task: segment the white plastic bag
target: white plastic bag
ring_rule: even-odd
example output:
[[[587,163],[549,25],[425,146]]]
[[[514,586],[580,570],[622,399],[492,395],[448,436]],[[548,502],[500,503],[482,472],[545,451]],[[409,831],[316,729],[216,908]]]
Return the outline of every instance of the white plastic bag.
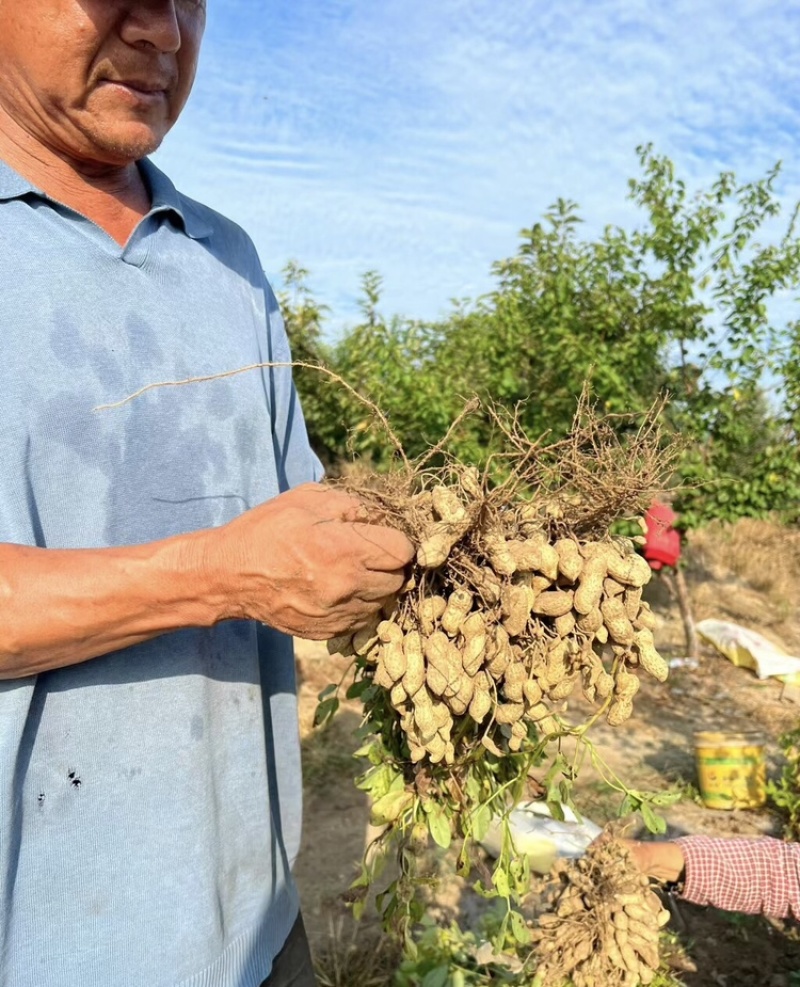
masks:
[[[775,676],[789,676],[800,674],[800,658],[791,656],[758,633],[731,622],[709,619],[697,623],[696,628],[699,635],[737,666],[748,668],[754,671],[759,679]]]
[[[601,829],[585,817],[580,821],[568,807],[563,807],[565,818],[563,822],[553,818],[545,802],[532,801],[519,804],[510,813],[508,819],[514,845],[518,853],[528,855],[532,870],[544,874],[548,873],[557,857],[574,859],[582,856],[590,844],[601,833]],[[482,845],[493,857],[499,856],[502,845],[502,824],[499,818],[494,817]]]

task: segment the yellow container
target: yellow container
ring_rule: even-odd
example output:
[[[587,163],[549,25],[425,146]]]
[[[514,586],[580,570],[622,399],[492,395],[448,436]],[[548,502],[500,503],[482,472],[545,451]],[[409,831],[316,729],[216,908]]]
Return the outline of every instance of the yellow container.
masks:
[[[741,732],[700,732],[694,734],[695,753],[701,798],[707,807],[715,809],[756,808],[764,805],[766,798],[766,769],[763,739],[759,733]]]

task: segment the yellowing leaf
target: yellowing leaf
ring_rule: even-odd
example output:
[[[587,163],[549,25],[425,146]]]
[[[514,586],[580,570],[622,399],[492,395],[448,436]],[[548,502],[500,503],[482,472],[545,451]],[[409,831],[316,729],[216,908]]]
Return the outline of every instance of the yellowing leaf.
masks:
[[[413,802],[413,793],[402,790],[400,791],[391,791],[374,803],[371,812],[371,818],[374,825],[384,825],[395,821]]]
[[[428,824],[429,830],[434,841],[445,850],[450,846],[452,839],[451,823],[440,808],[436,807],[428,814]]]

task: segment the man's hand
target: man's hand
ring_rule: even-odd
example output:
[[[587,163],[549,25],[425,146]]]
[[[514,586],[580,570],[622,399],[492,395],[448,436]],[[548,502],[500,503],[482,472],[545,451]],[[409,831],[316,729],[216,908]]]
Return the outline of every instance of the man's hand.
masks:
[[[360,501],[350,495],[315,484],[307,484],[279,496],[209,534],[212,547],[207,561],[224,583],[228,603],[221,616],[254,619],[292,635],[322,641],[363,625],[384,601],[400,589],[405,579],[404,568],[414,558],[414,546],[399,530],[365,523],[366,511]]]

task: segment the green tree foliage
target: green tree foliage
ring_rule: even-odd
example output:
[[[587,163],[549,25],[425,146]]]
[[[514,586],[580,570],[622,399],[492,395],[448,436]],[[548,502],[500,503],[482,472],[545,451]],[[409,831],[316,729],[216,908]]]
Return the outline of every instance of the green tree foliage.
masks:
[[[330,347],[324,342],[323,321],[328,312],[326,307],[318,304],[308,286],[308,271],[295,261],[289,261],[282,271],[283,288],[278,297],[292,349],[292,359],[298,363],[313,366],[329,366],[331,362]],[[327,468],[332,468],[343,457],[349,428],[342,392],[331,385],[331,379],[307,367],[300,366],[293,373],[314,448]]]
[[[643,177],[630,183],[632,199],[648,213],[649,225],[635,236],[644,254],[656,263],[656,306],[672,328],[666,370],[671,401],[666,413],[669,426],[688,441],[679,474],[688,484],[677,501],[686,527],[698,526],[716,517],[725,520],[778,512],[791,519],[796,517],[800,481],[795,423],[782,398],[796,389],[796,374],[790,363],[798,341],[797,323],[775,324],[773,303],[797,289],[800,278],[800,242],[796,234],[797,206],[783,235],[775,243],[762,244],[758,238],[781,210],[774,188],[779,172],[778,165],[759,181],[739,185],[731,173],[723,173],[710,189],[689,197],[684,183],[676,179],[672,164],[647,148],[640,149]],[[764,394],[765,379],[773,385],[769,401]]]
[[[778,739],[785,761],[779,777],[768,782],[767,793],[769,800],[782,818],[784,839],[795,842],[800,841],[800,728],[782,734]]]
[[[550,430],[559,435],[568,429],[583,382],[591,375],[594,394],[607,411],[637,411],[649,405],[664,380],[663,360],[668,337],[640,303],[645,277],[628,237],[622,231],[609,229],[597,240],[588,242],[579,239],[580,220],[575,203],[559,200],[539,224],[522,231],[518,255],[493,266],[498,287],[478,306],[472,318],[460,318],[441,332],[442,342],[438,357],[443,364],[457,364],[463,392],[477,391],[511,406],[523,401],[522,421],[534,433]]]
[[[338,371],[359,393],[365,395],[386,413],[392,429],[402,442],[407,454],[414,456],[440,438],[447,427],[454,404],[451,389],[442,387],[442,374],[432,357],[432,339],[436,329],[420,322],[397,318],[386,321],[379,311],[381,279],[375,272],[367,272],[362,281],[361,322],[344,335],[335,348],[332,360]],[[351,398],[348,402],[352,450],[379,466],[387,464],[393,453],[384,433],[376,429],[369,409]]]
[[[690,481],[678,502],[686,526],[779,510],[796,517],[800,494],[797,440],[800,417],[800,320],[780,324],[774,313],[788,305],[800,282],[800,241],[795,230],[796,210],[782,235],[773,234],[779,211],[777,165],[763,179],[742,184],[726,171],[708,188],[690,194],[669,160],[647,146],[639,149],[640,173],[628,190],[643,219],[633,230],[608,226],[599,237],[584,238],[578,205],[560,198],[535,225],[521,232],[517,254],[494,265],[495,289],[475,303],[456,304],[445,319],[428,323],[397,317],[387,320],[380,312],[381,278],[373,271],[363,276],[362,319],[330,347],[323,343],[322,312],[305,287],[305,272],[295,265],[288,269],[283,303],[297,359],[325,363],[383,410],[410,456],[439,440],[470,397],[476,394],[517,410],[528,433],[559,436],[569,428],[579,394],[588,378],[600,409],[611,413],[644,411],[664,392],[670,395],[663,419],[667,430],[687,443],[676,479]],[[356,452],[381,469],[392,459],[392,449],[365,406],[341,390],[300,375],[299,384],[313,440],[330,462]],[[471,419],[458,435],[457,453],[466,461],[483,462],[495,450],[492,420]]]

